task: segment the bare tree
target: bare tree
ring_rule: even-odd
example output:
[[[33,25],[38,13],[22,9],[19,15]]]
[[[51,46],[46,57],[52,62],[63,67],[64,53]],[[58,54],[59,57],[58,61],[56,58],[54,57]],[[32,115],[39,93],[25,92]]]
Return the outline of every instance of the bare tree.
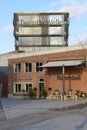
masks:
[[[82,51],[83,60],[86,61],[87,57],[87,48],[86,50],[87,46],[87,42],[85,41],[80,40],[75,34],[76,39],[77,39],[79,44],[82,48],[83,52]]]

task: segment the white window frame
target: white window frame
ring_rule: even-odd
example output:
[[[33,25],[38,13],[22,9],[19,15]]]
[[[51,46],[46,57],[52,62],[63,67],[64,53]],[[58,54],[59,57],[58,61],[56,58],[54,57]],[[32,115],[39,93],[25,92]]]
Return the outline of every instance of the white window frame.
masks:
[[[27,91],[26,87],[27,83],[29,86],[31,83],[32,87],[30,88],[33,88],[33,83],[31,82],[26,82],[24,86],[25,92],[27,93],[30,91],[27,92],[26,89]]]
[[[42,77],[43,78],[39,78],[39,85],[42,84],[43,84],[43,89],[44,87],[44,78]],[[42,87],[38,88],[40,89],[41,92]]]
[[[35,68],[36,69],[35,72],[42,72],[43,71],[43,68],[39,68],[39,66],[43,65],[43,63],[42,62],[36,62],[36,65],[35,66],[36,68]],[[37,63],[40,64],[37,66]],[[38,68],[37,68],[38,67]]]
[[[22,83],[18,82],[14,82],[16,83],[13,83],[13,93],[17,93],[22,93]],[[18,91],[16,92],[16,88],[18,90],[16,87],[18,86],[15,85],[21,85],[20,88],[21,86],[20,92]]]
[[[32,71],[32,63],[31,62],[28,62],[24,63],[24,72],[27,73],[31,73]],[[26,71],[26,64],[28,64],[28,71]],[[31,64],[31,68],[29,68],[29,64]]]
[[[21,63],[15,63],[14,66],[14,73],[20,73],[21,71]],[[19,67],[20,64],[20,69]]]
[[[30,92],[28,91],[27,90],[27,85],[26,87],[27,84],[32,86],[30,87],[28,85],[28,89],[29,88],[33,88],[33,84],[31,83],[26,83],[25,86],[26,93]]]

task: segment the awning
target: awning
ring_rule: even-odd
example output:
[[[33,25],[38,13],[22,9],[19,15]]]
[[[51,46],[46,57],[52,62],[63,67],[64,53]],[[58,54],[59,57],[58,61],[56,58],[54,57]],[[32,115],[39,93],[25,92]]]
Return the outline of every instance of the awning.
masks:
[[[49,62],[43,65],[42,67],[60,67],[64,65],[65,66],[76,66],[80,65],[85,61],[83,60],[72,60],[68,61],[55,61]]]

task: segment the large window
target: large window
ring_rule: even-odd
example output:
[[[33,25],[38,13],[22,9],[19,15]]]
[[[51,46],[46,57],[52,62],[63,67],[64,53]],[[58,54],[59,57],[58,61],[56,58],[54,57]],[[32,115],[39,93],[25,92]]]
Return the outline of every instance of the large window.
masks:
[[[32,63],[25,63],[25,72],[32,72]]]
[[[21,72],[21,63],[16,63],[18,64],[14,64],[14,72],[17,73]]]
[[[32,83],[26,83],[23,87],[22,85],[24,84],[18,83],[14,83],[13,88],[13,93],[22,93],[23,88],[27,94],[32,87]]]
[[[42,36],[41,38],[41,36],[37,37],[38,36],[32,37],[34,36],[28,37],[19,37],[19,43],[22,47],[23,45],[28,46],[28,45],[31,46],[48,46],[53,45],[51,46],[60,45],[64,45],[64,36],[58,36],[54,35],[56,36],[49,36],[51,37],[46,36]],[[56,29],[55,32],[56,34]],[[52,33],[51,31],[50,33]],[[59,33],[60,33],[60,32],[59,31]]]
[[[21,93],[21,84],[19,83],[15,83],[14,86],[14,93]]]
[[[44,70],[43,69],[42,67],[39,67],[43,65],[43,63],[41,62],[36,62],[36,72],[40,72]]]
[[[52,35],[50,34],[54,35],[57,34],[55,35],[59,34],[62,35],[60,34],[64,34],[64,26],[60,27],[49,27],[45,26],[47,27],[19,27],[19,33],[23,35]],[[17,32],[16,31],[16,33],[17,33]]]
[[[25,85],[26,89],[25,87],[26,92],[30,92],[29,91],[32,87],[32,83],[26,83],[26,87]]]
[[[23,35],[28,35],[26,34],[31,35],[41,35],[42,32],[40,31],[42,31],[41,28],[42,27],[19,27],[19,33]]]

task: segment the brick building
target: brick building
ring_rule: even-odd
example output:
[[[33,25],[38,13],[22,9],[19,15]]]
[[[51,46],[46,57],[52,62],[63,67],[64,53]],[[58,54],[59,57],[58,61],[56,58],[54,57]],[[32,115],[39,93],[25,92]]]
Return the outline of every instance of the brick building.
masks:
[[[21,95],[21,90],[24,89],[27,93],[30,87],[34,88],[35,86],[37,89],[37,96],[39,96],[40,91],[43,86],[47,92],[48,96],[50,92],[49,93],[48,87],[52,88],[52,89],[51,93],[55,93],[54,92],[57,88],[61,93],[62,91],[62,68],[63,64],[65,69],[64,80],[65,84],[64,86],[64,90],[67,91],[70,86],[73,90],[73,93],[75,93],[77,89],[78,90],[82,91],[87,92],[87,68],[86,61],[87,53],[86,55],[87,47],[86,45],[84,50],[82,47],[83,46],[74,46],[70,47],[66,47],[60,48],[53,50],[39,52],[27,53],[16,54],[13,59],[9,59],[9,84],[9,96],[16,95]]]
[[[14,57],[15,53],[17,53],[17,51],[13,51],[8,53],[2,54],[0,54],[0,96],[5,97],[9,96],[8,95],[8,60],[10,56],[10,58]]]
[[[68,35],[69,17],[69,13],[66,12],[62,13],[54,12],[56,13],[51,12],[47,13],[46,12],[41,13],[40,12],[36,13],[14,13],[14,17],[13,22],[14,29],[15,47],[15,51],[0,55],[0,74],[1,78],[0,83],[0,92],[2,96],[4,95],[8,95],[8,89],[9,89],[9,93],[13,93],[17,90],[15,89],[13,92],[13,87],[11,86],[14,86],[15,82],[18,82],[22,83],[22,81],[24,82],[29,82],[29,84],[27,83],[27,88],[28,90],[28,86],[33,86],[33,85],[37,86],[35,83],[37,82],[33,80],[34,83],[32,84],[32,80],[30,80],[34,75],[34,78],[37,77],[37,74],[33,73],[35,72],[34,67],[35,69],[35,64],[33,60],[25,61],[24,68],[26,70],[23,70],[23,63],[14,63],[14,68],[15,68],[13,72],[9,72],[13,70],[12,69],[10,69],[8,74],[8,69],[10,62],[9,58],[14,60],[14,56],[15,57],[20,59],[20,55],[24,56],[24,54],[26,58],[27,53],[31,54],[32,55],[35,51],[36,53],[39,51],[47,51],[55,49],[59,47],[60,46],[67,46],[68,44]],[[41,62],[35,60],[37,66],[41,65],[46,62],[46,59],[40,58]],[[39,71],[38,76],[40,75],[41,72],[43,78],[44,74],[44,73],[40,71],[44,69],[40,68],[37,67],[36,72]],[[16,84],[17,87],[18,85],[20,89],[20,84]],[[27,75],[22,77],[21,76],[21,75]],[[13,66],[10,65],[11,68],[13,68]],[[21,70],[24,73],[20,73]],[[45,81],[42,79],[39,81],[42,82],[41,80]],[[8,61],[9,59],[9,63],[8,65]],[[36,80],[38,78],[34,79]],[[2,93],[3,91],[4,93],[4,94]],[[27,69],[28,67],[28,71]],[[2,71],[3,69],[3,73]],[[12,92],[11,90],[12,88]]]
[[[65,12],[66,13],[14,13],[14,17],[13,24],[14,28],[15,46],[15,51],[4,54],[0,56],[0,67],[1,67],[6,67],[7,69],[7,73],[6,77],[3,75],[1,69],[0,71],[0,75],[1,79],[0,84],[1,91],[2,91],[2,87],[4,90],[4,94],[6,91],[9,97],[14,96],[20,96],[22,93],[22,89],[23,91],[24,89],[27,94],[29,92],[30,88],[37,88],[37,98],[38,96],[39,98],[41,89],[44,88],[46,91],[48,96],[50,93],[49,88],[52,88],[51,93],[54,93],[57,88],[62,94],[65,91],[67,91],[69,87],[72,88],[74,95],[76,92],[76,90],[81,90],[79,91],[87,92],[87,81],[86,83],[87,77],[87,63],[86,65],[87,57],[87,47],[86,45],[72,46],[68,46],[68,37],[69,17],[69,13]],[[5,68],[4,69],[3,68],[4,72],[5,75]],[[2,81],[3,82],[3,88],[2,86]],[[4,79],[7,78],[6,80]]]

